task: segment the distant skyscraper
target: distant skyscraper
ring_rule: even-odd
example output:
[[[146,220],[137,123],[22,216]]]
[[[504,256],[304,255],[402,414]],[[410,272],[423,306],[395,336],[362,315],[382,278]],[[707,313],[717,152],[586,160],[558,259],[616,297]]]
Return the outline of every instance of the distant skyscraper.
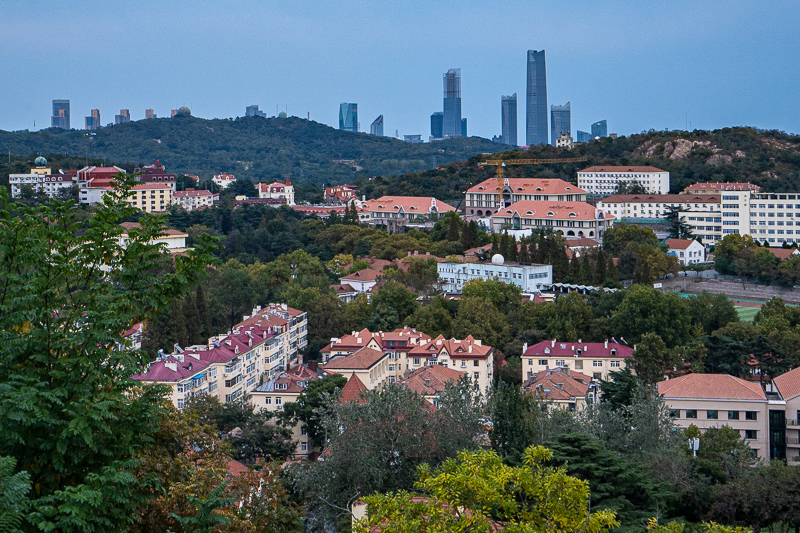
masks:
[[[145,116],[146,119],[153,119],[157,118],[157,116],[153,109],[146,109]]]
[[[266,113],[262,111],[259,110],[259,105],[249,105],[251,106],[246,106],[246,115],[244,116],[257,116],[265,118],[266,117]]]
[[[528,50],[527,55],[527,90],[526,113],[526,141],[528,145],[548,144],[547,96],[545,51]]]
[[[444,91],[443,114],[443,125],[442,130],[443,138],[456,137],[462,136],[461,97],[461,73],[460,69],[449,69],[443,76]]]
[[[115,124],[119,124],[126,123],[130,122],[130,113],[128,109],[122,109],[121,108],[120,113],[121,114],[115,115]]]
[[[562,106],[556,105],[551,105],[551,143],[554,147],[561,133],[565,133],[571,136],[571,106],[569,101],[567,104]]]
[[[340,103],[339,125],[339,129],[345,131],[358,132],[358,128],[357,103]]]
[[[467,118],[462,118],[461,121],[461,135],[462,137],[466,137],[468,136],[467,131]]]
[[[431,116],[431,136],[435,139],[443,139],[443,112],[434,112]]]
[[[579,130],[577,132],[577,142],[582,143],[588,143],[592,138],[591,133]]]
[[[98,109],[93,109],[90,116],[85,117],[85,130],[95,130],[103,126],[102,125],[100,119],[100,113]]]
[[[53,127],[65,129],[71,129],[70,124],[70,100],[52,100],[52,109],[51,126]]]
[[[379,115],[373,122],[370,127],[370,134],[378,136],[384,136],[384,119],[383,115]]]
[[[592,124],[591,129],[591,134],[592,138],[603,137],[608,137],[607,120],[601,120]]]
[[[517,146],[517,93],[510,96],[502,96],[501,101],[502,135],[501,139],[503,143],[512,146]]]

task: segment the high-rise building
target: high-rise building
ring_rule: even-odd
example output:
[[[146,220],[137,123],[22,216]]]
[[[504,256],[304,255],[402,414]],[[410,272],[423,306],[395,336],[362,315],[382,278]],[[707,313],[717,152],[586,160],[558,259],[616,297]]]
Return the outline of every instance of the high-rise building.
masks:
[[[579,130],[577,132],[577,142],[582,143],[587,143],[592,140],[592,138],[591,133]]]
[[[434,112],[431,116],[431,137],[434,139],[443,139],[443,112]]]
[[[98,109],[93,109],[90,116],[85,117],[85,130],[94,130],[98,129],[102,126],[100,118],[100,113]]]
[[[70,100],[52,100],[52,109],[51,126],[56,128],[67,129],[67,130],[71,129],[70,122]]]
[[[571,106],[569,101],[568,103],[562,106],[556,105],[551,105],[551,143],[555,146],[562,133],[567,134],[567,137],[571,136]]]
[[[596,122],[591,125],[591,135],[593,139],[600,137],[607,137],[608,135],[607,120],[602,120],[597,122]]]
[[[457,137],[462,136],[461,97],[461,69],[449,69],[443,76],[444,93],[443,112],[443,122],[442,133],[443,138]]]
[[[146,109],[145,114],[145,118],[148,119],[153,119],[157,118],[157,116],[153,109]]]
[[[246,106],[246,115],[244,116],[258,116],[264,118],[266,118],[266,113],[262,111],[259,110],[259,105],[249,105],[251,106]]]
[[[517,95],[515,92],[512,96],[501,96],[501,108],[502,130],[501,142],[508,145],[513,146],[517,146]]]
[[[546,79],[545,51],[528,50],[527,55],[527,95],[526,106],[526,141],[528,145],[548,144],[547,90]]]
[[[339,124],[339,129],[345,131],[358,132],[358,122],[357,103],[340,103]]]
[[[466,137],[468,136],[467,131],[467,118],[462,118],[461,121],[461,135],[462,137]]]
[[[383,115],[379,115],[373,122],[370,127],[370,134],[378,136],[384,136],[384,119]]]
[[[130,113],[128,109],[122,109],[121,108],[120,113],[121,114],[115,115],[115,124],[119,124],[126,123],[130,122]]]

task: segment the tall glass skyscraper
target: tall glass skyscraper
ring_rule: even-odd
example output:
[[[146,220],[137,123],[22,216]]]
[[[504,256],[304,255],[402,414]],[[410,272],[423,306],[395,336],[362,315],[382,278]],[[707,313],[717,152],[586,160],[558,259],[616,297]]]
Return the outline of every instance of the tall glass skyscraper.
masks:
[[[608,137],[607,120],[602,120],[597,122],[596,122],[591,125],[591,134],[593,139],[599,137]]]
[[[431,122],[431,136],[435,139],[443,139],[443,112],[435,112],[430,116]]]
[[[357,103],[340,103],[339,125],[339,129],[345,131],[358,132],[358,128]]]
[[[93,109],[90,116],[85,117],[85,130],[96,130],[102,127],[100,119],[100,114],[99,109]]]
[[[370,129],[370,134],[378,136],[384,136],[384,119],[383,115],[379,115],[372,123]]]
[[[526,141],[528,145],[548,144],[547,96],[545,51],[528,50],[527,55],[527,90],[526,113]]]
[[[461,135],[462,137],[466,137],[468,136],[467,131],[467,118],[462,118],[461,121]]]
[[[577,132],[577,142],[582,143],[588,143],[592,138],[591,133],[579,130]]]
[[[70,122],[70,100],[52,100],[52,109],[51,126],[57,128],[67,129],[67,130],[71,129]]]
[[[507,145],[513,146],[517,146],[517,93],[510,96],[502,96],[501,99],[502,138],[502,142]]]
[[[443,76],[444,93],[443,112],[443,123],[442,130],[443,138],[456,137],[462,136],[461,97],[461,73],[460,69],[449,69]]]
[[[565,133],[569,136],[571,136],[571,116],[570,101],[567,104],[562,106],[556,105],[551,105],[551,143],[554,147],[560,134]]]

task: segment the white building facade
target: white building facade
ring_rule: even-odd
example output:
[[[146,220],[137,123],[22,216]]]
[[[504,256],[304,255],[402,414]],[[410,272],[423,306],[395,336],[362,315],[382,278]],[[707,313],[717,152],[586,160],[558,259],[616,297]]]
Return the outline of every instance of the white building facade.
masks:
[[[524,294],[536,294],[553,284],[552,271],[552,265],[529,264],[512,262],[505,262],[498,253],[492,262],[462,263],[445,261],[438,264],[439,283],[445,293],[460,294],[464,284],[473,279],[491,280],[496,278],[501,281],[519,286]]]
[[[595,166],[578,171],[578,187],[584,189],[590,194],[601,195],[609,195],[614,194],[620,184],[632,185],[637,184],[641,185],[648,194],[668,194],[670,190],[670,179],[669,172],[650,166]]]

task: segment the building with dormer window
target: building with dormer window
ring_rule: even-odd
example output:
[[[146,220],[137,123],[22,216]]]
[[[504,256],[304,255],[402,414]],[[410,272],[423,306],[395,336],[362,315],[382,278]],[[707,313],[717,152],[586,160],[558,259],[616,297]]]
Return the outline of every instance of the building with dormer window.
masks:
[[[465,211],[467,215],[490,216],[503,207],[507,207],[519,201],[584,202],[586,198],[586,191],[565,181],[558,179],[524,178],[505,178],[502,193],[498,195],[498,179],[490,178],[468,189],[465,201]]]
[[[370,216],[369,224],[374,227],[386,229],[390,233],[396,232],[408,225],[431,226],[444,212],[455,211],[453,207],[432,197],[384,196],[376,200],[369,200],[362,203],[362,207]]]
[[[561,233],[566,237],[586,237],[596,239],[602,239],[603,233],[613,225],[614,216],[585,202],[520,201],[502,209],[492,216],[492,229],[496,232],[501,232],[505,230],[516,236],[529,236],[534,230],[543,229]]]

